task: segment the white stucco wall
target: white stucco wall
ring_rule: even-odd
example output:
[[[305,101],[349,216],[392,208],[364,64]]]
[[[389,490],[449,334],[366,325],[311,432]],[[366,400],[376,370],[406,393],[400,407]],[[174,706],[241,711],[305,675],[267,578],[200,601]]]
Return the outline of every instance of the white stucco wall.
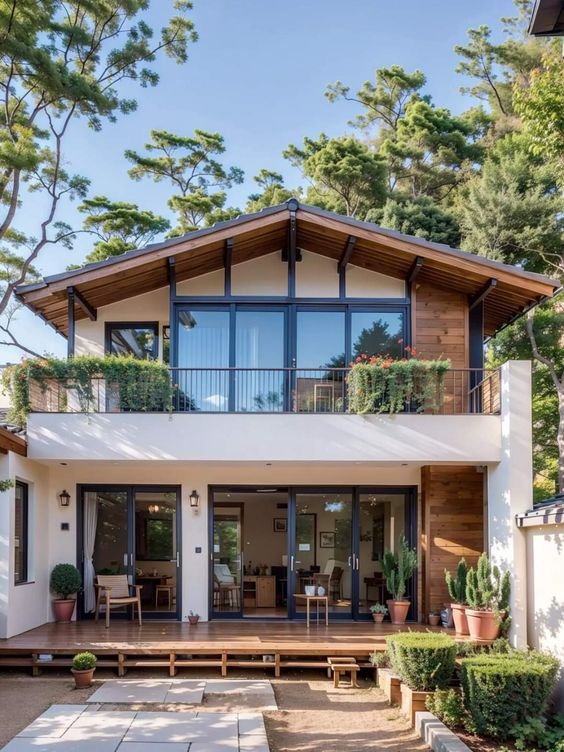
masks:
[[[112,413],[89,415],[73,414],[31,414],[28,425],[28,456],[35,459],[74,460],[140,460],[214,462],[276,461],[283,462],[410,462],[495,463],[501,459],[500,416],[473,415],[469,416],[310,414],[152,414]]]
[[[406,296],[406,286],[404,280],[390,277],[376,272],[352,265],[348,265],[346,272],[346,293],[347,297],[356,298],[402,298]]]
[[[48,469],[38,463],[11,453],[2,458],[1,468],[2,478],[22,481],[28,484],[29,491],[28,512],[28,581],[17,585],[14,582],[14,549],[13,545],[15,533],[15,488],[0,494],[0,637],[6,637],[26,631],[42,624],[49,619],[48,569],[46,563],[49,557],[49,539],[47,534],[49,511],[48,488]]]
[[[511,612],[512,621],[511,639],[515,646],[524,647],[527,643],[527,579],[525,533],[515,525],[515,515],[523,513],[532,506],[532,426],[531,403],[531,361],[509,361],[502,366],[501,375],[501,462],[488,467],[488,532],[490,557],[503,571],[508,570],[512,573]]]
[[[527,563],[527,585],[528,607],[527,612],[528,642],[533,647],[556,655],[564,668],[564,520],[560,523],[523,528],[526,541]],[[560,712],[564,714],[564,675],[561,675],[557,692],[556,701]]]

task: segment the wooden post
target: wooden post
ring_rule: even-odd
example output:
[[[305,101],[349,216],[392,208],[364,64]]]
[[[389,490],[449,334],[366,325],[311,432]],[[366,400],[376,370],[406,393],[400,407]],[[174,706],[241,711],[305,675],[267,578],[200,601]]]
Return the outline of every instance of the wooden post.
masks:
[[[67,287],[67,304],[68,324],[67,347],[67,357],[70,358],[74,357],[75,351],[75,296],[73,287]]]

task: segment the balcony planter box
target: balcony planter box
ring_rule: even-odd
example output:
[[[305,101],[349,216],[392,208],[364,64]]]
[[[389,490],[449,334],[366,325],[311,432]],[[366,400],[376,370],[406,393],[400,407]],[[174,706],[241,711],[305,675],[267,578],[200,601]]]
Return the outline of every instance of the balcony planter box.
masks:
[[[401,682],[401,712],[409,719],[411,724],[414,725],[415,721],[415,713],[426,710],[426,698],[434,692],[432,691],[421,691],[413,690],[405,684]]]
[[[466,614],[468,625],[469,633],[472,640],[490,642],[495,640],[499,637],[500,631],[500,624],[498,615],[492,611],[482,611],[466,608]]]
[[[452,612],[454,624],[455,632],[457,636],[469,635],[468,622],[466,612],[467,608],[465,605],[458,603],[451,603],[450,606]]]
[[[378,685],[380,689],[382,689],[390,705],[399,705],[401,702],[401,682],[400,677],[393,673],[392,669],[384,668],[378,668]]]

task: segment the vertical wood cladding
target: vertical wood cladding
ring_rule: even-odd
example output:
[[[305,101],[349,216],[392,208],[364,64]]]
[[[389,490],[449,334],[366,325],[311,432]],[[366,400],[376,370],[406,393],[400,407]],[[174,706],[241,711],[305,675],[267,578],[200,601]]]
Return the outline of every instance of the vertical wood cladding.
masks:
[[[485,546],[484,491],[484,474],[472,466],[425,466],[422,470],[422,538],[424,598],[425,615],[431,610],[439,610],[449,599],[444,576],[445,569],[454,571],[460,558],[464,557],[469,565],[474,565]]]
[[[420,357],[428,359],[447,358],[451,360],[453,368],[468,368],[468,300],[466,295],[430,285],[426,283],[416,284],[412,293],[414,298],[413,327],[413,343]]]

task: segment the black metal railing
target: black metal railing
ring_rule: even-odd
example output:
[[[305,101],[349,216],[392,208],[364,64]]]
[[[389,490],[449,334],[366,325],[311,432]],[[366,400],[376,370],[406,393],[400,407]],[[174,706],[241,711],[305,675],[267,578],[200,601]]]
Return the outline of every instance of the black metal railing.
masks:
[[[348,413],[349,408],[347,391],[349,368],[302,369],[298,368],[171,368],[170,382],[163,384],[162,377],[153,382],[145,376],[122,383],[101,378],[92,378],[86,383],[77,383],[70,379],[49,379],[40,383],[30,383],[30,404],[32,412],[90,412],[97,413],[130,412],[235,413]],[[500,412],[500,371],[491,369],[449,369],[442,376],[432,402],[406,401],[401,412],[446,415],[495,414]],[[371,412],[387,412],[376,402]]]

